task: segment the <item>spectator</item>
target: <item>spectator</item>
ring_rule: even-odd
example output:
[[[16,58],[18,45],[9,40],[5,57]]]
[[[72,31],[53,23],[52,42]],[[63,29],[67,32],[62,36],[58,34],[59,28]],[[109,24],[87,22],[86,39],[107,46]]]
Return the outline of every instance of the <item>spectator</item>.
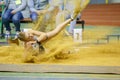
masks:
[[[2,0],[0,0],[0,5],[1,7],[4,3],[4,1]],[[2,13],[1,11],[0,14],[0,18],[2,14]]]
[[[0,0],[0,5],[3,5],[4,3],[4,1],[2,0]]]
[[[55,7],[54,6],[53,4],[52,6],[52,0],[28,0],[28,7],[30,8],[30,12],[31,12],[30,16],[33,21],[36,21],[38,17],[38,15],[43,14],[45,14],[52,11],[52,9],[53,11]],[[48,4],[50,6],[48,9]]]
[[[74,9],[76,5],[75,4],[73,4],[73,1],[75,2],[76,1],[77,4],[77,0],[62,0],[63,2],[60,2],[64,4],[60,4],[61,7],[62,7],[63,11],[60,12],[60,13],[58,13],[57,17],[56,17],[56,23],[57,23],[57,26],[60,23],[60,17],[61,17],[61,14],[64,15],[64,17],[66,19],[69,18],[71,14],[72,16],[73,12],[74,12]],[[77,19],[75,19],[70,23],[70,26],[68,30],[69,34],[73,35],[73,31],[76,24],[76,21]],[[88,4],[89,0],[79,0],[80,1],[80,8],[81,10],[80,10],[80,15],[82,10],[86,7],[87,4]],[[61,1],[61,0],[60,0]]]
[[[70,16],[73,11],[73,4],[70,4],[71,0],[59,0],[60,2],[59,1],[59,6],[60,10],[56,18],[56,25],[58,25],[66,19],[70,17]],[[72,31],[74,26],[76,25],[76,19],[70,22],[70,26],[68,31],[71,35],[73,31]],[[61,18],[63,19],[60,19]]]
[[[3,24],[6,28],[5,38],[6,36],[6,38],[10,38],[11,36],[11,32],[10,21],[11,19],[14,24],[16,29],[16,33],[15,38],[17,38],[17,36],[20,31],[20,20],[24,19],[26,16],[25,17],[26,14],[29,15],[27,14],[25,8],[26,10],[27,1],[25,0],[4,0],[4,1],[6,8],[4,9],[6,9],[3,15],[2,16]]]

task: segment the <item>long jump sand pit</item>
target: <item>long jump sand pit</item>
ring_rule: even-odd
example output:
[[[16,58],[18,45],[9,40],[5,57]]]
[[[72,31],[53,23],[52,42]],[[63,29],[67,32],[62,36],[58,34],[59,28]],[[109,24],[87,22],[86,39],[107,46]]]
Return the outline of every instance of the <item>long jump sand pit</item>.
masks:
[[[96,45],[79,46],[72,48],[73,50],[69,49],[72,50],[68,53],[59,53],[58,55],[54,53],[55,54],[49,53],[42,54],[38,56],[29,56],[28,55],[29,59],[32,57],[32,61],[30,62],[25,62],[23,61],[23,57],[24,51],[22,47],[16,46],[1,46],[0,49],[0,71],[8,71],[25,72],[72,72],[77,73],[81,72],[86,73],[113,73],[120,74],[120,44],[118,41],[117,43],[113,43]]]

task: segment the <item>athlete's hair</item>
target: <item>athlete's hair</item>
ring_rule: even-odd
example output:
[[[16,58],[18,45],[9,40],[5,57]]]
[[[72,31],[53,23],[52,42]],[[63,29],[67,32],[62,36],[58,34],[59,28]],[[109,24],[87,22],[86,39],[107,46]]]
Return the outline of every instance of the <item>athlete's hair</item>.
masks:
[[[18,39],[22,41],[27,41],[27,39],[25,33],[26,32],[20,32],[18,36]]]

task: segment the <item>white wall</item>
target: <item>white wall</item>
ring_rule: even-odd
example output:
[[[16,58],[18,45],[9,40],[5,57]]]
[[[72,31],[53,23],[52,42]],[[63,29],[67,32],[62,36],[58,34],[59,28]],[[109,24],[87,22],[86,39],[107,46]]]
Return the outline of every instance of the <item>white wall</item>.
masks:
[[[120,0],[109,0],[109,3],[120,3]]]

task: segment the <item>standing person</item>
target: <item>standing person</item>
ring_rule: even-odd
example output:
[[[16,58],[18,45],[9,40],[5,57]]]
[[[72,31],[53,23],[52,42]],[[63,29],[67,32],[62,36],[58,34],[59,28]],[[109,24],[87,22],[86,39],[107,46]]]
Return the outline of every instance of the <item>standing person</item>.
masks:
[[[4,3],[4,1],[2,0],[0,0],[0,5],[3,5]]]
[[[20,20],[21,20],[27,16],[25,16],[26,14],[25,10],[27,3],[27,1],[25,0],[4,0],[4,1],[6,8],[4,9],[6,9],[3,15],[2,16],[3,24],[6,28],[6,32],[5,36],[6,38],[10,38],[11,36],[10,37],[11,31],[10,25],[10,21],[11,19],[14,24],[16,28],[16,32],[15,39],[20,31]]]
[[[62,2],[63,4],[59,6],[62,6],[62,8],[64,8],[63,11],[60,12],[60,13],[58,13],[57,17],[56,17],[56,23],[60,23],[59,19],[60,21],[61,13],[63,15],[64,14],[64,17],[66,19],[69,18],[71,14],[72,15],[74,13],[74,9],[75,9],[76,5],[77,4],[77,6],[79,6],[80,7],[80,12],[79,12],[81,14],[81,12],[86,6],[89,3],[89,0],[63,0],[63,2]],[[73,31],[76,24],[76,21],[77,19],[74,19],[73,21],[70,22],[70,26],[69,28],[68,31],[70,35],[73,35]],[[77,3],[77,2],[79,2]],[[79,5],[78,4],[79,3]],[[75,4],[76,3],[76,4]]]
[[[52,0],[28,0],[28,7],[30,8],[30,12],[31,12],[30,16],[33,22],[37,20],[38,19],[38,15],[43,14],[49,13],[49,12],[53,11],[55,7],[54,6],[52,3]],[[49,7],[48,8],[48,6],[49,6]]]
[[[58,25],[65,20],[69,18],[73,11],[74,7],[72,2],[71,1],[73,0],[59,0],[59,8],[60,10],[56,18],[56,25]],[[70,22],[70,26],[68,30],[69,34],[73,34],[73,29],[76,24],[76,19],[74,19],[74,20]]]
[[[2,0],[0,0],[0,5],[1,7],[4,3],[4,1]],[[0,18],[2,14],[2,13],[1,11],[0,14]]]

